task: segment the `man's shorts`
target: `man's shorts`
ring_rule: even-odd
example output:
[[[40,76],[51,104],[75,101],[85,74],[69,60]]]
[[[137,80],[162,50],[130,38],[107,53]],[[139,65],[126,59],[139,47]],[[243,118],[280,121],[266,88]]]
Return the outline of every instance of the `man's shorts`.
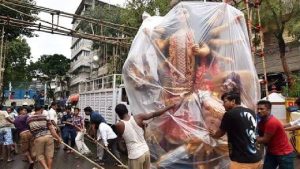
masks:
[[[32,141],[32,135],[30,131],[28,130],[26,131],[24,131],[20,133],[20,140],[19,142],[21,146],[21,151],[24,153],[28,151],[30,151],[30,149]]]
[[[4,145],[11,145],[13,144],[12,133],[11,128],[7,127],[3,127],[5,128],[0,128],[0,143]]]
[[[148,150],[147,152],[142,155],[142,156],[137,159],[128,159],[128,167],[131,169],[149,169],[150,167],[150,153]]]
[[[44,160],[46,158],[53,158],[54,152],[54,141],[52,136],[50,135],[44,135],[46,136],[42,136],[35,138],[34,143],[35,149],[34,147],[36,157],[39,161],[42,160]]]

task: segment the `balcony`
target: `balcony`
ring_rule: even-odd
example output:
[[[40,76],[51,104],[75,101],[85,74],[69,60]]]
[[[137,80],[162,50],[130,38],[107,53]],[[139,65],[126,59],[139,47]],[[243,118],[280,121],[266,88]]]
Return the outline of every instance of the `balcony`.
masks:
[[[89,67],[91,66],[91,62],[90,64],[91,60],[90,57],[81,56],[83,57],[79,57],[79,59],[74,62],[74,61],[71,63],[69,71],[71,73],[73,72],[81,66]]]
[[[91,51],[91,49],[93,42],[89,40],[80,39],[77,43],[76,41],[77,44],[74,45],[71,50],[71,56],[72,60],[76,55],[78,55],[79,52],[83,50],[86,51]]]
[[[86,82],[86,81],[89,76],[89,74],[81,74],[72,78],[71,79],[70,86],[72,86],[81,82]]]

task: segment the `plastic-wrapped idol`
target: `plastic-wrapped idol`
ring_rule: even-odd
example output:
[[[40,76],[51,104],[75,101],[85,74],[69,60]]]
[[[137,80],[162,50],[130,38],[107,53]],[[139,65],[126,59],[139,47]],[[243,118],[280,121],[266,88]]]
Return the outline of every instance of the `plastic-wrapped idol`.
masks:
[[[245,107],[254,109],[256,101],[260,96],[260,89],[256,72],[252,59],[244,14],[237,9],[225,3],[199,2],[182,2],[176,5],[166,16],[150,16],[144,15],[144,20],[133,42],[127,59],[124,65],[123,70],[125,85],[129,98],[130,108],[133,114],[154,111],[184,98],[180,108],[174,112],[170,111],[161,116],[150,121],[146,130],[146,138],[151,151],[152,162],[154,168],[178,168],[183,169],[187,168],[208,169],[227,168],[229,163],[228,152],[226,137],[216,140],[210,137],[207,128],[217,129],[225,111],[220,97],[224,92],[235,91],[241,93],[242,103]]]

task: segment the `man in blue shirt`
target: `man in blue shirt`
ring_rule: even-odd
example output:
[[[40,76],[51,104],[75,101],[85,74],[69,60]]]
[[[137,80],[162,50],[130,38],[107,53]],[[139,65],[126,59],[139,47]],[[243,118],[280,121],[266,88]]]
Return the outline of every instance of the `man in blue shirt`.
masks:
[[[66,124],[65,125],[62,130],[62,132],[63,140],[65,144],[69,144],[69,138],[71,138],[71,147],[74,148],[75,144],[76,130],[73,124],[73,118],[71,114],[71,107],[66,107],[66,113],[62,118],[62,124]],[[67,149],[67,153],[69,153],[72,151]]]
[[[90,115],[90,122],[96,124],[94,123],[98,123],[100,124],[101,122],[105,122],[106,124],[106,120],[104,118],[99,112],[93,111],[91,107],[88,107],[84,108],[84,111],[86,115]]]
[[[93,132],[90,134],[94,135],[96,134],[96,130],[97,130],[100,123],[102,122],[106,123],[106,120],[104,118],[99,112],[93,111],[91,107],[85,107],[84,110],[85,114],[90,116],[90,124],[91,122],[90,130]]]

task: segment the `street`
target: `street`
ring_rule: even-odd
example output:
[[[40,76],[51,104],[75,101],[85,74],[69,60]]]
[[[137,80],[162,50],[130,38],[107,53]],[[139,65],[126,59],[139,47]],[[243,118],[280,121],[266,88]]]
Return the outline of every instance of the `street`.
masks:
[[[63,151],[62,144],[60,149],[55,155],[53,163],[53,169],[91,169],[95,167],[95,166],[86,160],[82,158],[75,158],[76,156],[74,153],[68,154]],[[16,155],[13,162],[8,163],[1,161],[0,162],[0,169],[28,169],[29,165],[28,163],[23,161],[22,158],[24,158],[20,155]],[[106,169],[121,169],[121,168],[114,165],[114,163],[109,161],[103,167]],[[298,156],[295,161],[295,169],[300,169],[300,157]],[[35,163],[34,169],[42,169],[42,167],[37,163]],[[88,144],[88,145],[91,149],[93,146],[93,153],[95,154],[96,147],[94,145]],[[122,162],[125,162],[126,165],[126,155],[122,155]],[[90,158],[93,159],[93,158],[94,157]]]

